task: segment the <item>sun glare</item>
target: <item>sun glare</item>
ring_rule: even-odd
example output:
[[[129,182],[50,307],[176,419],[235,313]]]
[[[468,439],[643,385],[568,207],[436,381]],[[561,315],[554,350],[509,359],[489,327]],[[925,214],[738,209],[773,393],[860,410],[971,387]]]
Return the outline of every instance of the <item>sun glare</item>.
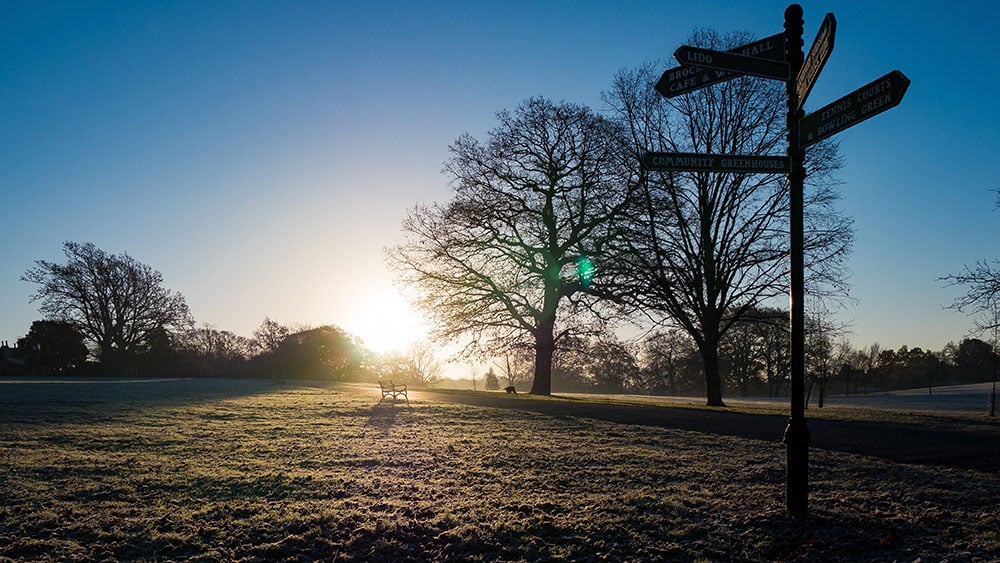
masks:
[[[352,316],[354,321],[345,329],[361,338],[366,346],[373,351],[381,353],[395,350],[403,352],[413,344],[426,337],[426,327],[401,294],[392,289],[386,289],[359,303]]]

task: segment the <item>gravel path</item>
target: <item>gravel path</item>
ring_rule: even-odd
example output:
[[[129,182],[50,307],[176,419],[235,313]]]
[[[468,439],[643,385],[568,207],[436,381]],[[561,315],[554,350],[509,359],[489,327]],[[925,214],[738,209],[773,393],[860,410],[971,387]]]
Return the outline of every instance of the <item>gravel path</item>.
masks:
[[[811,448],[851,453],[881,458],[899,462],[941,466],[995,472],[1000,471],[1000,432],[938,430],[922,426],[816,419],[806,419],[812,438]],[[662,427],[769,441],[781,441],[788,417],[773,415],[756,415],[722,411],[606,403],[576,402],[572,400],[542,400],[501,396],[453,394],[423,391],[412,393],[418,399],[501,408],[512,408],[558,416],[569,416],[604,420],[618,423]]]

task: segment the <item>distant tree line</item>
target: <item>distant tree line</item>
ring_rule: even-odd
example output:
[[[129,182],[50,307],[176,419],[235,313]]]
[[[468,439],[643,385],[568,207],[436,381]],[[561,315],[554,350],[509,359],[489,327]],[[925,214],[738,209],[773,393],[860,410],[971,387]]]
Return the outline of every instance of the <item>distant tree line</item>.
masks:
[[[180,295],[162,288],[162,275],[128,256],[110,255],[88,244],[66,243],[67,264],[40,262],[27,276],[41,284],[37,298],[54,318],[35,321],[13,351],[24,361],[24,372],[45,375],[241,377],[338,381],[373,381],[382,377],[406,384],[432,384],[442,376],[442,365],[428,344],[417,345],[404,352],[377,354],[367,349],[359,338],[331,324],[318,327],[287,326],[267,317],[249,338],[207,325],[195,326]],[[877,343],[858,350],[847,342],[843,330],[817,315],[807,325],[807,379],[810,397],[820,407],[827,393],[853,395],[898,389],[962,384],[990,381],[996,356],[991,344],[969,337],[935,352],[918,348],[883,349]],[[607,331],[566,337],[553,356],[552,391],[696,396],[706,393],[702,351],[686,330],[662,329],[628,342]],[[727,396],[786,396],[789,388],[788,311],[760,306],[746,311],[720,340],[719,359],[722,389]],[[535,370],[532,346],[523,344],[496,358],[484,376],[486,389],[529,386]],[[96,280],[113,277],[106,270],[134,270],[133,274],[117,274],[129,283],[100,285]],[[128,325],[132,319],[160,318],[159,324],[142,331]],[[90,311],[115,311],[108,322],[96,322],[83,317]],[[142,334],[134,338],[120,339],[92,334],[99,326],[111,334]],[[168,299],[135,299],[134,295],[173,296]],[[174,314],[148,309],[174,308]],[[85,282],[78,279],[80,275],[95,278]],[[189,318],[179,323],[179,311]]]
[[[810,404],[821,407],[827,395],[858,395],[902,389],[925,388],[932,393],[934,387],[992,381],[995,352],[991,345],[977,338],[966,338],[934,351],[904,345],[897,349],[884,349],[877,343],[857,349],[835,331],[823,330],[814,320],[807,331],[807,388]],[[675,329],[652,333],[632,343],[612,336],[574,338],[558,349],[553,360],[553,391],[674,396],[704,396],[705,382],[702,359],[698,347],[685,332]],[[724,395],[734,397],[786,397],[789,391],[789,371],[787,311],[766,309],[755,311],[728,331],[720,346],[720,366]],[[531,381],[531,354],[523,353],[508,357],[507,370],[492,365],[484,376],[487,389],[499,389],[508,384],[523,386]]]
[[[408,351],[377,354],[366,348],[359,338],[332,324],[316,327],[288,326],[266,318],[250,338],[208,325],[196,326],[182,295],[164,287],[162,274],[128,255],[108,253],[90,243],[65,242],[66,263],[57,263],[41,260],[21,278],[40,286],[33,298],[41,303],[40,311],[49,318],[33,322],[26,335],[7,353],[21,361],[16,368],[5,362],[3,371],[47,375],[242,377],[347,381],[366,381],[386,377],[398,383],[429,384],[441,376],[442,367],[429,344],[415,344]]]

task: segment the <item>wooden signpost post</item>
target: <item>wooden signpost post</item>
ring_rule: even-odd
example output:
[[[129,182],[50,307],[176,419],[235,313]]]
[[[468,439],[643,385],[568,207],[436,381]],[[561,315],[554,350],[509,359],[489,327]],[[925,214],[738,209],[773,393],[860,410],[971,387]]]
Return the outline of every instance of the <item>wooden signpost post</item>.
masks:
[[[804,312],[804,220],[803,187],[805,176],[804,160],[807,147],[899,104],[911,82],[897,69],[806,116],[803,105],[833,49],[836,27],[834,15],[827,13],[806,58],[803,51],[803,12],[801,6],[793,3],[784,12],[784,32],[725,52],[686,46],[679,47],[673,56],[682,66],[665,72],[654,88],[665,97],[675,97],[744,74],[785,81],[787,96],[787,156],[697,154],[648,152],[642,156],[642,166],[649,171],[687,171],[725,173],[787,173],[790,191],[790,292],[791,412],[784,436],[787,451],[786,500],[788,513],[802,517],[808,512],[808,448],[811,438],[805,419],[804,384],[805,361]]]

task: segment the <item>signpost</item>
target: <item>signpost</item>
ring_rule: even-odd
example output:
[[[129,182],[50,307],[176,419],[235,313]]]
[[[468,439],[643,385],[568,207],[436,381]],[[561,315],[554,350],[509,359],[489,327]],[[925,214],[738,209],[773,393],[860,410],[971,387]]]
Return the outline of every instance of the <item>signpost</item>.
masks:
[[[641,162],[645,169],[653,171],[688,171],[746,173],[786,173],[791,171],[790,162],[787,157],[779,156],[754,156],[687,153],[675,153],[647,152],[642,157]]]
[[[681,46],[674,52],[674,58],[682,65],[693,65],[740,74],[750,75],[787,81],[789,77],[789,66],[787,62],[766,59],[727,52],[717,51],[689,46]]]
[[[784,11],[784,32],[727,52],[722,52],[688,46],[681,47],[673,54],[682,67],[666,71],[657,84],[655,89],[667,98],[702,88],[739,75],[751,75],[785,81],[787,97],[787,157],[754,155],[750,156],[647,152],[641,158],[644,169],[655,171],[689,171],[743,173],[766,173],[787,172],[789,184],[790,277],[791,412],[783,439],[787,449],[786,500],[788,513],[805,517],[808,505],[808,448],[811,438],[805,419],[804,384],[805,359],[804,314],[804,210],[805,148],[899,104],[910,83],[902,73],[896,70],[804,117],[803,105],[833,49],[836,26],[834,14],[826,14],[806,59],[803,52],[803,11],[800,5],[792,4]]]
[[[898,70],[893,71],[806,116],[800,120],[800,133],[798,141],[802,147],[806,147],[898,105],[910,84],[909,79]]]
[[[836,28],[836,21],[833,13],[827,13],[811,47],[808,55],[804,61],[796,79],[796,90],[798,97],[798,106],[796,110],[801,109],[818,76],[832,52]]]
[[[654,88],[662,95],[668,98],[680,95],[739,76],[741,74],[690,65],[685,65],[664,71]],[[727,52],[748,56],[763,58],[778,61],[784,61],[784,33],[780,33],[730,50]]]

